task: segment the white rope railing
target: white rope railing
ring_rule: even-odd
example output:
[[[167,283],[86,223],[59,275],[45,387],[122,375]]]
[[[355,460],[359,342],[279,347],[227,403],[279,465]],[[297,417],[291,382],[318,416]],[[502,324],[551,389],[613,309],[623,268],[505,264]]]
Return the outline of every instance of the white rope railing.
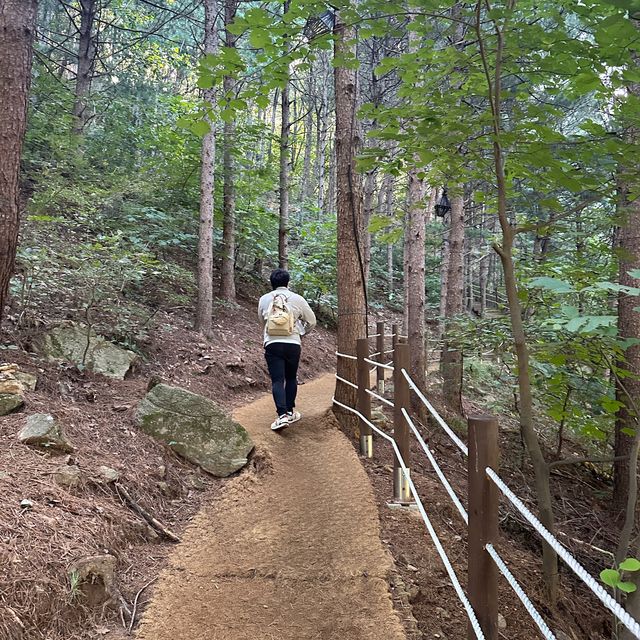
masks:
[[[412,389],[424,404],[440,425],[463,453],[468,457],[468,447],[453,431],[427,399],[411,378],[405,369],[402,369],[402,373]]]
[[[368,338],[375,338],[380,337],[381,334],[377,333],[379,334],[370,334],[369,333]]]
[[[408,414],[405,408],[400,409],[404,417],[413,432],[428,458],[433,468],[452,501],[455,505],[466,524],[468,525],[468,514],[451,485],[433,456],[430,449],[423,439],[421,435],[418,431],[414,423]]]
[[[381,352],[377,352],[369,354],[370,359],[371,358],[381,355]]]
[[[487,467],[485,471],[487,475],[496,485],[505,496],[528,521],[539,534],[598,598],[620,621],[630,631],[634,634],[636,638],[640,638],[640,625],[588,572],[578,561],[546,528],[500,478],[493,469]]]
[[[472,606],[462,588],[455,572],[422,503],[399,449],[394,439],[376,426],[359,411],[332,398],[333,403],[355,414],[368,425],[371,429],[390,442],[403,472],[424,522],[455,590],[466,611],[477,639],[486,640]]]
[[[389,400],[369,389],[365,389],[366,393],[387,405],[391,407],[395,406],[393,402]]]
[[[358,385],[336,374],[335,375],[335,379],[353,388],[358,389]]]
[[[533,620],[540,630],[546,640],[556,640],[555,636],[551,631],[540,614],[512,574],[498,553],[490,543],[485,548],[496,564],[498,568],[512,588]],[[423,449],[442,484],[457,508],[464,521],[468,526],[468,514],[451,485],[435,460],[428,446],[425,442],[406,410],[402,408],[403,415]]]
[[[487,552],[493,560],[498,568],[520,600],[534,622],[538,627],[541,633],[546,640],[556,640],[556,637],[550,629],[527,595],[522,588],[492,544],[487,544],[485,548]]]
[[[352,355],[346,354],[341,353],[337,351],[335,351],[335,355],[343,358],[353,360],[357,360],[357,357]]]
[[[500,490],[543,538],[575,573],[591,590],[598,598],[636,637],[640,639],[640,625],[587,571],[578,561],[542,524],[500,478],[493,469],[487,467],[486,472]],[[401,370],[409,385],[418,396],[461,451],[468,455],[468,448],[451,429],[415,384],[405,369]]]
[[[392,370],[395,368],[391,365],[382,363],[372,360],[368,358],[364,358],[364,362],[373,365],[373,366],[382,368],[383,369]]]

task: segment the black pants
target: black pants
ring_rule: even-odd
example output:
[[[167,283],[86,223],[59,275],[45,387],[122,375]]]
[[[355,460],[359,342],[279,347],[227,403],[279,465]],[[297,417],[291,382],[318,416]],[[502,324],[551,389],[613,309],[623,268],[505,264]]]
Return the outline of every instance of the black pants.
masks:
[[[297,393],[297,373],[301,351],[301,346],[297,344],[280,342],[272,342],[265,347],[265,357],[272,383],[272,392],[277,412],[279,416],[293,410]]]

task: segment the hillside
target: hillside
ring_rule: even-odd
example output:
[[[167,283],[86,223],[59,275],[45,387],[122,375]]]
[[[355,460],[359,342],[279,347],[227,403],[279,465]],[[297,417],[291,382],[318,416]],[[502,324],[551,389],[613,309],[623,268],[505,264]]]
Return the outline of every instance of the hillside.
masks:
[[[216,479],[186,462],[133,426],[133,412],[150,379],[158,379],[209,397],[229,411],[268,389],[268,379],[252,300],[243,300],[238,306],[218,305],[215,312],[216,338],[208,343],[190,329],[190,320],[185,314],[157,312],[140,365],[122,382],[78,370],[67,364],[49,363],[27,349],[25,333],[3,333],[0,360],[19,364],[22,370],[38,375],[37,389],[27,394],[25,408],[1,419],[0,442],[0,596],[0,637],[46,639],[100,638],[109,629],[121,629],[119,608],[102,610],[86,608],[83,597],[75,591],[70,568],[82,557],[109,554],[117,559],[115,570],[116,589],[131,609],[139,590],[153,580],[174,546],[131,509],[113,485],[102,477],[102,465],[118,472],[119,482],[137,503],[178,536],[205,499],[211,501],[226,480]],[[28,414],[49,413],[59,420],[75,450],[69,454],[49,452],[17,443],[16,437]],[[334,334],[321,327],[306,340],[301,369],[302,382],[318,375],[333,366]],[[61,466],[78,466],[81,476],[78,486],[63,487],[55,480]],[[139,612],[144,607],[145,595],[141,594],[137,604]],[[20,505],[25,499],[31,503],[27,508]],[[29,341],[38,333],[28,332]],[[131,622],[125,613],[126,627]]]

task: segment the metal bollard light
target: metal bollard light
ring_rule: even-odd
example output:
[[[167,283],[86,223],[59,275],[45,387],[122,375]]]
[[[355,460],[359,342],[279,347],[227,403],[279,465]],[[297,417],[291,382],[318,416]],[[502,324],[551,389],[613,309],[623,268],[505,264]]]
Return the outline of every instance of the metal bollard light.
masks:
[[[384,333],[385,329],[385,325],[384,321],[377,322],[377,329],[376,350],[379,354],[377,358],[380,362],[386,362],[385,345],[385,337]],[[385,386],[384,375],[384,369],[379,366],[376,370],[377,391],[380,395],[384,395]]]
[[[394,439],[407,467],[407,472],[410,472],[410,449],[409,428],[402,412],[402,408],[409,412],[410,398],[410,391],[408,383],[405,377],[402,373],[402,369],[409,369],[409,346],[405,341],[397,340],[394,351],[394,369],[393,373],[394,389]],[[412,503],[409,482],[397,458],[394,461],[394,501],[403,504]]]
[[[367,391],[370,385],[370,375],[369,366],[364,359],[369,357],[369,348],[367,338],[357,339],[357,382],[358,386],[357,395],[357,409],[366,419],[371,420],[371,399]],[[373,458],[373,434],[370,426],[360,418],[360,454],[368,458]]]

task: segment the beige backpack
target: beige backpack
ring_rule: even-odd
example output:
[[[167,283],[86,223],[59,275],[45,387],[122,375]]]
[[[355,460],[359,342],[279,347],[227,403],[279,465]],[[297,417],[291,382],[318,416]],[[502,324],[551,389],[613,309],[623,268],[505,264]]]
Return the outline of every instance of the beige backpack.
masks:
[[[275,294],[267,312],[266,332],[270,336],[289,336],[293,334],[295,321],[294,316],[287,302],[287,298],[282,294]]]

